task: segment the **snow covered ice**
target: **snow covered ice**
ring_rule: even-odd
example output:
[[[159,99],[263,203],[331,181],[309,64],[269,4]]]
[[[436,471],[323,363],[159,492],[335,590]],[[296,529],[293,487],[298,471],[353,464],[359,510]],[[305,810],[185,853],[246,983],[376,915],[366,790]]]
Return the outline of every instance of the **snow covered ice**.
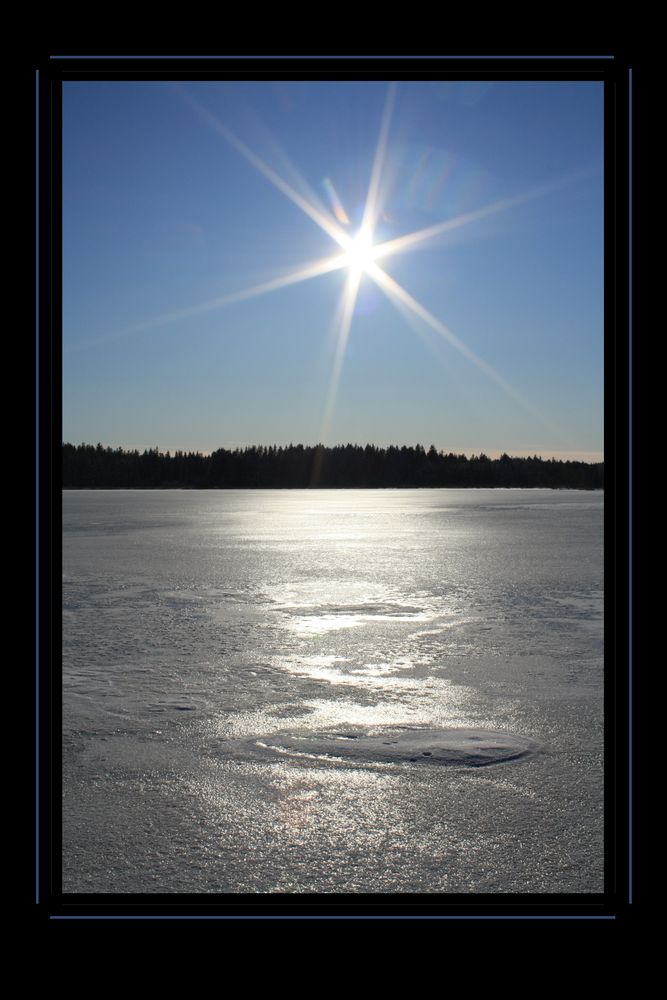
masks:
[[[322,893],[601,892],[603,887],[603,494],[540,490],[241,490],[237,491],[76,491],[63,494],[63,887],[66,892]]]

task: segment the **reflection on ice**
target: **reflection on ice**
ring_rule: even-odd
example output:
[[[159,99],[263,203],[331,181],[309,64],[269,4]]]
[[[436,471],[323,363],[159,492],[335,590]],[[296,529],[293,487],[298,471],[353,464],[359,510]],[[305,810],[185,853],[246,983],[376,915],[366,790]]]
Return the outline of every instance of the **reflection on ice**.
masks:
[[[401,677],[379,678],[344,676],[330,682],[355,687],[364,700],[352,700],[340,696],[329,698],[306,698],[298,705],[289,705],[278,711],[272,708],[262,711],[240,712],[230,716],[227,712],[209,721],[207,725],[213,747],[229,739],[297,728],[320,729],[330,726],[338,726],[344,734],[345,727],[409,725],[465,726],[472,718],[469,703],[471,691],[464,686],[452,684],[449,680],[430,677]],[[478,717],[476,721],[486,724],[486,720]]]
[[[357,626],[363,624],[363,618],[360,616],[346,615],[338,615],[334,616],[330,615],[313,616],[307,617],[291,617],[289,621],[289,627],[294,631],[302,634],[319,633]]]
[[[64,888],[76,892],[599,892],[602,886],[602,497],[544,491],[228,491],[75,493],[64,496],[63,639]],[[432,766],[433,746],[423,746],[404,761],[388,762],[359,740],[383,733],[391,754],[390,731],[483,730],[534,738],[547,750],[499,767]]]
[[[308,721],[313,728],[320,729],[337,726],[342,729],[347,726],[356,727],[372,727],[403,724],[408,723],[417,724],[425,720],[424,707],[414,703],[404,704],[387,701],[383,701],[370,705],[341,699],[329,700],[323,699],[307,703],[313,712]],[[344,738],[346,732],[342,731],[339,735]]]
[[[334,684],[366,685],[375,681],[379,682],[402,669],[409,669],[415,665],[413,661],[404,659],[393,662],[359,662],[347,657],[332,655],[313,655],[301,657],[285,657],[277,660],[277,666],[293,674],[304,676]]]
[[[408,613],[380,613],[334,614],[328,613],[303,616],[291,615],[287,626],[296,632],[304,634],[325,632],[358,626],[371,622],[410,622],[429,619],[428,615],[416,613],[408,611]]]

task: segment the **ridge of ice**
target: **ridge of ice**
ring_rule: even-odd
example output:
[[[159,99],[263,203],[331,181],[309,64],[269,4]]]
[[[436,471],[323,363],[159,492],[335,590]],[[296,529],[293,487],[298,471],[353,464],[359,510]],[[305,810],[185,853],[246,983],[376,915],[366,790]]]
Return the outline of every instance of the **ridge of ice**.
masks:
[[[413,729],[395,727],[382,730],[308,731],[280,732],[242,741],[243,748],[254,754],[259,752],[265,757],[277,754],[283,759],[287,757],[363,765],[375,763],[428,766],[453,766],[480,767],[524,758],[539,751],[541,746],[533,739],[509,732],[469,728],[447,729]]]

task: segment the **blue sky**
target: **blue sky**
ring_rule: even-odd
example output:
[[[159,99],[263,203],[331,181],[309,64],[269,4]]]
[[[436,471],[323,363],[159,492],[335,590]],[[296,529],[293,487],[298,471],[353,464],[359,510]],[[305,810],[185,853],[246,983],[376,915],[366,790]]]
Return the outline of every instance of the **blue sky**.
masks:
[[[327,443],[421,444],[454,451],[603,458],[603,91],[598,82],[280,82],[66,82],[63,93],[63,440],[129,447],[209,451],[248,444]],[[362,222],[374,164],[378,182],[373,245],[431,229],[431,235],[379,255],[367,271],[348,267],[347,245]],[[285,278],[323,257],[337,260],[326,273],[245,298],[238,294]]]

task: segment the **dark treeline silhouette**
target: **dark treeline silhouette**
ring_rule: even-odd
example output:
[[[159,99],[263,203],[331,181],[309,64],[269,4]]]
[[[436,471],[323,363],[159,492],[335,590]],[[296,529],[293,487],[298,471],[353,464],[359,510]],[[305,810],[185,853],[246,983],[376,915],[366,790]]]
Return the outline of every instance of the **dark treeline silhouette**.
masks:
[[[432,446],[426,451],[421,445],[380,448],[372,445],[306,446],[255,446],[232,450],[220,449],[209,455],[191,452],[160,453],[156,447],[141,452],[84,444],[77,446],[65,443],[63,447],[63,488],[201,488],[410,487],[526,487],[592,489],[603,489],[603,463],[596,464],[531,457],[511,457],[506,454],[495,460],[483,455],[446,454]]]

